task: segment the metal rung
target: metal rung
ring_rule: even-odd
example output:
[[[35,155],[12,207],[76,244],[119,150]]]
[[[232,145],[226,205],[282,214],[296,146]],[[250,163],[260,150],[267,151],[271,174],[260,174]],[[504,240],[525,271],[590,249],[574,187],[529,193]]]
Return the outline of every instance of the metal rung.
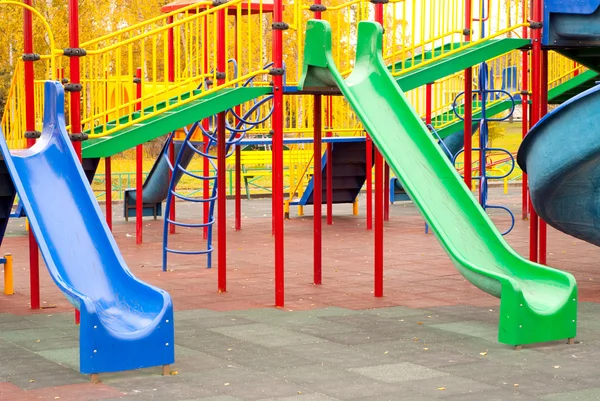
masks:
[[[214,248],[211,245],[207,250],[197,251],[190,251],[176,250],[168,248],[165,248],[166,251],[171,253],[189,255],[194,255],[207,254],[212,253]]]
[[[177,198],[182,200],[199,203],[203,203],[210,202],[217,199],[217,197],[216,196],[204,199],[200,199],[187,197],[178,193],[174,191],[171,191],[171,194]]]
[[[216,180],[217,178],[217,176],[201,176],[190,172],[180,165],[178,165],[178,169],[184,173],[185,174],[194,178],[202,180]]]
[[[196,228],[207,227],[213,225],[215,221],[214,216],[209,222],[205,223],[186,223],[178,222],[167,218],[167,223],[182,227]]]

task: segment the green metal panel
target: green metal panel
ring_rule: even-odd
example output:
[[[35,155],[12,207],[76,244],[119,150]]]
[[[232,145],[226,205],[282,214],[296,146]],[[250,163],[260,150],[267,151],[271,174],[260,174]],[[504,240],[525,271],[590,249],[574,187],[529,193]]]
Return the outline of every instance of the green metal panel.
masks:
[[[397,77],[397,81],[400,87],[405,92],[419,87],[478,64],[485,61],[530,44],[528,39],[507,38],[503,39],[490,40],[460,51],[450,56],[444,57],[427,65],[408,72]]]
[[[596,71],[588,70],[557,86],[549,90],[548,97],[549,103],[555,104],[559,104],[594,86],[599,75]]]
[[[527,261],[510,248],[487,215],[481,208],[458,174],[395,82],[382,58],[382,28],[378,23],[359,22],[355,69],[345,81],[335,66],[331,52],[331,26],[325,21],[310,20],[307,27],[303,74],[299,87],[333,84],[338,86],[412,199],[431,226],[450,258],[465,277],[483,291],[500,298],[499,324],[498,337],[500,342],[515,345],[572,338],[576,335],[577,303],[577,285],[571,274]]]
[[[208,96],[160,114],[154,117],[105,137],[90,140],[83,142],[82,151],[82,158],[108,157],[149,141],[190,124],[261,96],[271,93],[273,88],[267,87],[241,87],[237,88],[224,89]],[[129,118],[138,119],[140,114],[135,112],[133,116],[122,117],[122,122],[128,122]],[[163,102],[157,105],[158,110],[164,108],[167,102]],[[153,107],[144,110],[153,112]],[[176,98],[169,101],[176,102]],[[111,125],[110,121],[107,125]]]

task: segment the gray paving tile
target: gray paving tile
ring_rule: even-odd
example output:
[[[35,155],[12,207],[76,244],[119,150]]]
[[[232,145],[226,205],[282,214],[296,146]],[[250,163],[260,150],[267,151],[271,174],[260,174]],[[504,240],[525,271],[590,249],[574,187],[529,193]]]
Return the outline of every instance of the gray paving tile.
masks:
[[[0,332],[0,338],[12,342],[16,342],[33,341],[45,339],[50,339],[64,337],[65,335],[64,333],[55,329],[43,327],[42,328],[17,330],[5,331]]]
[[[438,377],[446,376],[449,374],[419,365],[407,362],[401,362],[401,363],[381,365],[366,367],[349,369],[349,371],[363,375],[372,379],[388,383],[396,383],[414,380]]]
[[[462,396],[480,393],[480,400],[486,399],[483,394],[487,391],[493,391],[498,390],[498,387],[461,377],[457,377],[446,375],[427,379],[411,381],[406,384],[410,386],[416,391],[426,396],[433,398],[443,398],[458,395]]]
[[[311,365],[313,366],[293,367],[282,369],[277,375],[288,381],[304,385],[313,391],[331,396],[343,400],[354,398],[358,398],[369,399],[375,395],[384,394],[389,394],[397,390],[392,384],[375,381],[367,377],[342,369],[320,365]]]
[[[497,327],[490,324],[470,321],[461,321],[463,322],[446,323],[430,325],[431,327],[452,332],[481,338],[493,342],[497,341]]]
[[[192,320],[196,320],[209,318],[222,316],[222,313],[206,309],[196,309],[194,310],[180,311],[176,311],[174,315],[174,319],[176,326],[179,321]]]
[[[276,347],[299,344],[316,343],[323,341],[316,337],[304,334],[297,333],[292,331],[263,324],[249,324],[235,327],[226,327],[210,329],[210,330],[233,338],[267,347]]]
[[[57,365],[52,366],[46,365],[49,369],[45,370],[31,371],[23,374],[8,375],[4,379],[25,390],[31,390],[40,388],[51,387],[74,384],[77,383],[89,383],[89,376],[82,374],[75,370]]]
[[[63,334],[61,337],[53,338],[43,338],[34,340],[30,339],[22,341],[15,341],[15,344],[28,350],[34,351],[34,352],[46,350],[60,349],[67,348],[74,348],[79,347],[79,339],[75,337],[69,336]]]
[[[600,388],[590,388],[592,389],[578,390],[580,391],[565,392],[556,394],[552,394],[542,397],[543,400],[552,401],[556,401],[589,400],[600,400]]]
[[[266,398],[257,401],[340,401],[339,399],[322,394],[318,393],[314,393],[310,394],[302,394],[294,396],[289,397],[271,398]]]
[[[78,346],[73,348],[55,349],[49,350],[45,350],[37,352],[37,354],[46,359],[53,362],[70,368],[79,371],[79,359],[80,355]]]
[[[421,316],[425,317],[432,314],[427,310],[417,309],[399,306],[394,307],[382,308],[374,309],[370,309],[362,311],[363,313],[368,314],[374,315],[385,318],[402,318],[414,316]]]

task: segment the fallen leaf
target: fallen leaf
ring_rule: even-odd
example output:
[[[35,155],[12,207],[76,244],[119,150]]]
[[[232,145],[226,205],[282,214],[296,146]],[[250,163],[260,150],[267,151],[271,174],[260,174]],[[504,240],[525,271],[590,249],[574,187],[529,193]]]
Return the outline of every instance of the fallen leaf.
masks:
[[[34,380],[29,380],[30,383],[34,383],[36,381]]]
[[[178,375],[179,373],[179,371],[175,370],[176,371],[172,371],[171,374],[172,375]]]
[[[480,352],[480,355],[483,356],[487,355],[487,351],[483,351],[485,352]]]
[[[427,348],[423,348],[423,350],[427,351],[429,349]]]
[[[559,369],[561,367],[558,365],[554,365],[555,370],[556,369]]]
[[[224,383],[225,386],[229,386],[231,384],[229,383]]]
[[[422,322],[417,322],[418,325],[422,325],[424,323]]]
[[[447,389],[444,387],[439,387],[438,390],[443,391]]]
[[[515,384],[517,383],[513,384],[514,387],[518,387],[519,385],[520,384]]]
[[[388,354],[389,352],[390,351],[385,351],[384,354]]]

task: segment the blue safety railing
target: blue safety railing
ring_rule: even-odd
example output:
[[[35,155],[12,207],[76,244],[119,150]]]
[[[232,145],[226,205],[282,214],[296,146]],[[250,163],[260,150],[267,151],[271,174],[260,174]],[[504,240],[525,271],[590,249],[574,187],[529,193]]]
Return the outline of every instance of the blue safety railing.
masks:
[[[218,157],[210,154],[210,149],[218,143],[217,134],[219,128],[217,119],[213,116],[209,118],[213,130],[206,130],[198,121],[190,128],[184,127],[185,138],[173,164],[171,164],[168,155],[169,143],[165,148],[164,158],[165,157],[172,172],[167,197],[163,233],[163,271],[167,271],[168,253],[192,255],[207,255],[207,268],[212,268],[213,232],[215,203],[217,199],[217,177],[219,173],[215,161]],[[272,99],[272,94],[259,100],[255,99],[247,112],[241,116],[236,113],[233,108],[226,111],[236,123],[232,126],[227,122],[229,118],[225,117],[225,128],[229,133],[225,146],[226,157],[231,156],[244,138],[246,133],[253,128],[267,121],[273,113],[273,107],[262,117],[260,107]],[[205,249],[189,250],[180,250],[169,247],[169,240],[168,231],[171,224],[182,227],[207,229],[206,245]],[[175,198],[180,200],[202,204],[209,203],[209,214],[207,220],[202,223],[185,223],[174,220],[169,217],[172,203]],[[207,198],[186,196],[176,191],[178,171],[202,182],[209,181],[212,185],[211,193]],[[186,151],[191,150],[197,155],[207,158],[215,174],[205,176],[193,173],[185,169],[180,163]],[[197,129],[201,131],[203,136],[207,139],[205,148],[197,147],[192,141],[192,137]],[[234,75],[237,79],[237,64],[235,60],[228,60],[234,67]],[[245,82],[242,86],[253,86],[254,76]],[[172,142],[175,138],[175,131],[169,137],[168,141]],[[271,67],[272,62],[264,67]],[[251,120],[254,115],[255,120]]]
[[[511,210],[504,206],[498,205],[492,205],[488,203],[488,181],[493,180],[502,179],[510,175],[513,171],[515,167],[515,161],[513,155],[507,149],[501,148],[493,148],[488,146],[489,138],[489,122],[495,122],[506,121],[513,115],[516,105],[515,99],[508,91],[493,88],[493,80],[489,80],[489,68],[486,62],[480,64],[478,79],[478,88],[473,90],[473,95],[480,99],[481,107],[481,118],[472,120],[479,123],[479,147],[471,149],[479,152],[480,175],[471,178],[479,180],[479,202],[484,210],[493,209],[505,210],[509,215],[511,222],[510,227],[501,234],[504,235],[510,233],[514,227],[515,221],[515,217]],[[508,172],[503,175],[488,175],[486,159],[489,152],[498,152],[505,153],[509,156],[511,166]],[[500,98],[500,96],[505,97],[513,103],[506,116],[497,118],[491,118],[487,116],[487,104],[488,100]],[[464,92],[457,94],[453,102],[453,110],[455,115],[460,119],[464,121],[464,116],[459,115],[457,102],[460,97],[464,97]],[[454,166],[459,155],[465,152],[462,148],[453,158]],[[465,101],[473,101],[473,99],[463,99]],[[471,168],[471,166],[465,166],[464,168]]]

